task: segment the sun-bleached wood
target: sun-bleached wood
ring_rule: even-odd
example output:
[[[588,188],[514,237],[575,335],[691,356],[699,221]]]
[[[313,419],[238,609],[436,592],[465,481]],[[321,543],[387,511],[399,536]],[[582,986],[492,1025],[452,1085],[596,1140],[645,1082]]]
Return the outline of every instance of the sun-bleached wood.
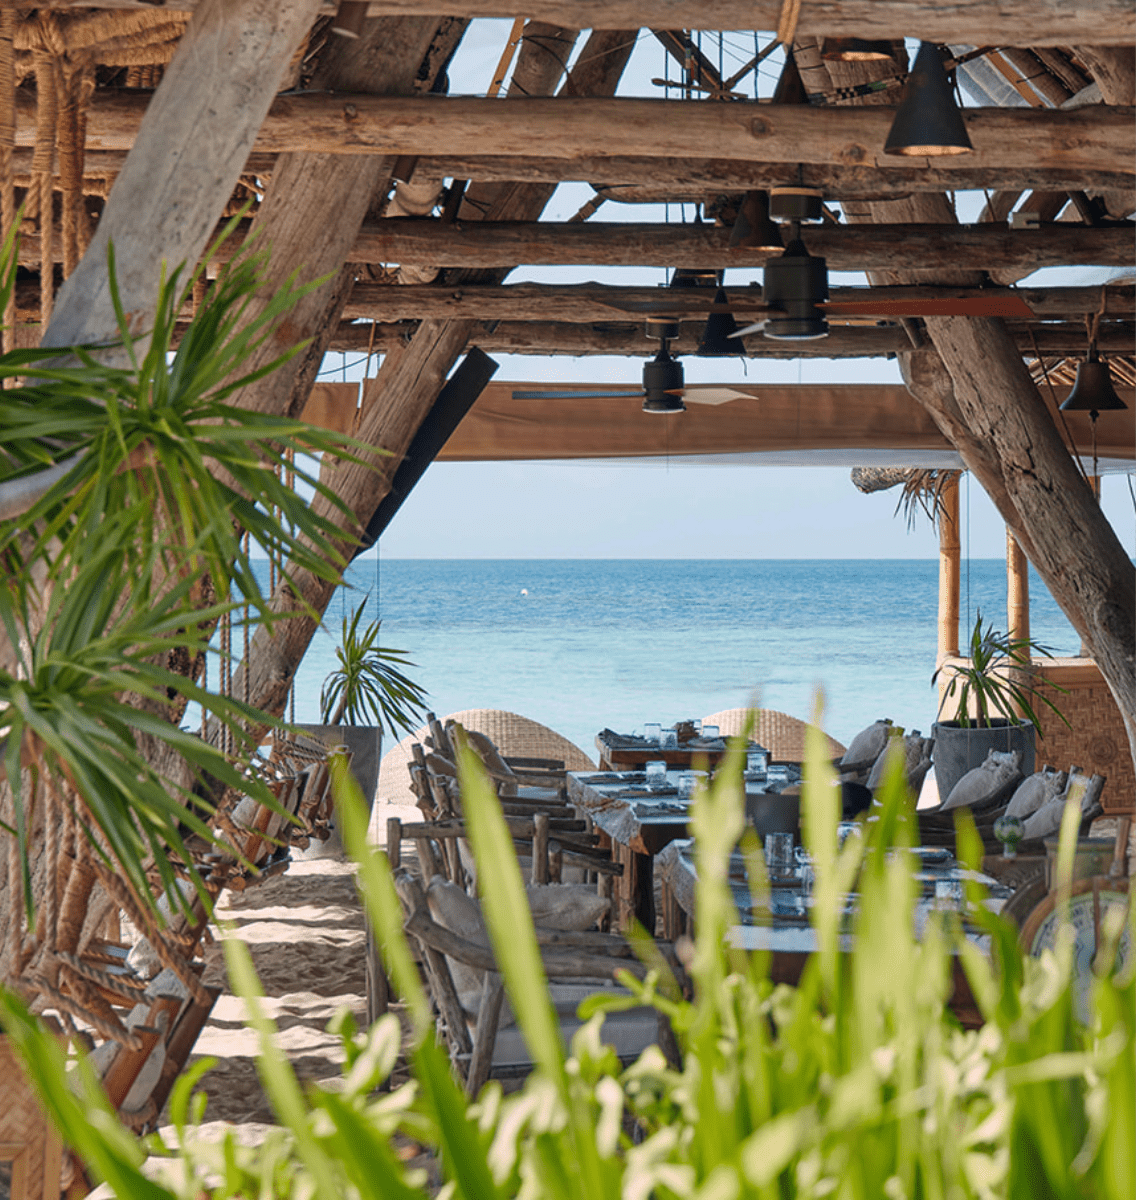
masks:
[[[504,100],[441,96],[389,96],[317,92],[285,94],[275,99],[254,144],[262,152],[306,151],[311,153],[464,156],[474,147],[480,155],[525,157],[538,147],[542,156],[570,160],[581,156],[721,159],[767,163],[873,165],[884,159],[883,146],[896,111],[891,107],[853,108],[769,104],[752,100],[710,105],[701,101],[579,96],[519,96]],[[965,165],[974,170],[996,167],[1091,170],[1104,166],[1130,172],[1132,111],[1130,106],[1092,106],[1076,109],[969,108],[962,110],[974,148]],[[148,101],[145,93],[96,93],[88,108],[87,144],[94,149],[129,149]],[[16,144],[28,146],[35,133],[20,124]]]
[[[117,330],[110,293],[106,248],[114,243],[118,286],[125,310],[140,332],[153,309],[163,260],[171,266],[198,261],[235,186],[260,125],[293,54],[317,14],[318,0],[202,0],[135,134],[134,147],[120,173],[86,254],[59,294],[43,345],[56,346],[104,341]]]
[[[444,225],[438,221],[395,219],[365,225],[351,254],[355,261],[482,268],[518,265],[621,265],[706,268],[761,267],[772,255],[767,251],[729,247],[730,229],[712,224],[489,222]],[[1128,266],[1132,259],[1132,234],[1129,228],[1095,228],[1061,223],[1036,230],[1012,230],[996,224],[969,226],[914,224],[910,225],[826,225],[802,229],[802,240],[810,253],[825,257],[831,270],[868,270],[887,264],[914,270],[964,266],[979,270],[1068,265]]]
[[[955,475],[945,482],[940,495],[938,514],[939,550],[940,554],[939,585],[937,665],[941,665],[946,658],[959,655],[959,632],[961,560],[959,477]]]

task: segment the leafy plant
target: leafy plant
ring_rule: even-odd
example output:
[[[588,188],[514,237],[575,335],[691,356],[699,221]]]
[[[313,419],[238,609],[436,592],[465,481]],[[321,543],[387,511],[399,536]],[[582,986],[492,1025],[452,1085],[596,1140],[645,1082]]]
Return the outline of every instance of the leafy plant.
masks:
[[[328,675],[321,690],[321,721],[326,724],[373,724],[395,735],[401,730],[411,731],[424,715],[425,690],[403,673],[401,667],[415,665],[407,660],[407,651],[383,647],[378,644],[381,624],[377,619],[360,631],[359,627],[370,597],[369,593],[342,623],[340,643],[335,652],[340,666]]]
[[[240,369],[303,290],[287,284],[254,316],[249,305],[262,287],[264,255],[240,253],[208,291],[181,332],[176,322],[192,294],[197,272],[182,286],[180,268],[163,279],[152,326],[137,336],[117,299],[112,248],[108,265],[119,325],[113,366],[99,358],[109,347],[14,351],[0,356],[0,378],[16,383],[0,390],[0,528],[0,827],[17,840],[18,854],[0,914],[8,974],[52,963],[50,933],[21,948],[20,921],[31,934],[41,899],[53,905],[51,857],[61,852],[46,830],[61,831],[65,862],[86,853],[127,881],[142,904],[153,901],[147,871],[184,907],[171,857],[199,883],[184,841],[188,833],[212,840],[209,804],[192,790],[203,775],[276,806],[271,794],[248,769],[256,732],[274,719],[234,699],[207,692],[197,681],[216,620],[246,604],[266,626],[283,616],[261,592],[250,556],[257,547],[288,571],[302,568],[335,580],[344,562],[338,525],[297,495],[282,479],[286,457],[298,454],[295,475],[341,512],[346,508],[303,464],[305,454],[346,452],[347,440],[295,421],[244,410],[229,403],[237,390],[284,360],[248,374]],[[228,751],[179,729],[180,715],[192,701],[227,735]],[[14,229],[0,249],[0,308],[14,285],[17,258]]]
[[[730,931],[739,924],[728,882],[728,861],[744,828],[740,741],[732,746],[723,771],[695,803],[698,931],[689,956],[690,996],[682,999],[658,967],[641,983],[625,975],[626,998],[594,998],[583,1007],[589,1019],[566,1052],[560,1041],[507,827],[491,789],[467,750],[459,763],[494,952],[536,1068],[519,1092],[506,1097],[493,1081],[472,1102],[462,1095],[432,1034],[431,1012],[401,930],[402,916],[384,856],[366,847],[366,812],[346,769],[335,771],[345,840],[359,862],[361,890],[392,979],[410,1017],[412,1082],[376,1094],[396,1063],[401,1035],[392,1013],[361,1034],[342,1016],[334,1024],[347,1056],[341,1087],[300,1089],[263,1016],[247,950],[235,939],[225,944],[231,975],[249,1006],[260,1041],[259,1070],[284,1127],[259,1147],[198,1143],[185,1121],[202,1116],[202,1097],[189,1101],[193,1078],[181,1081],[172,1109],[179,1146],[173,1156],[153,1141],[144,1148],[121,1133],[89,1076],[79,1098],[66,1085],[60,1047],[5,996],[2,1017],[62,1130],[120,1196],[167,1197],[427,1197],[437,1190],[395,1150],[408,1142],[435,1151],[447,1200],[538,1196],[550,1200],[717,1200],[755,1198],[1030,1200],[1035,1196],[1128,1200],[1136,1186],[1136,1136],[1131,1117],[1136,1090],[1136,986],[1133,962],[1112,973],[1121,924],[1107,919],[1087,1027],[1075,1018],[1070,986],[1072,955],[1069,930],[1041,960],[1023,959],[1013,927],[985,910],[981,886],[967,882],[969,920],[991,941],[989,956],[967,938],[957,913],[935,912],[917,941],[911,917],[915,892],[912,829],[898,763],[885,782],[878,817],[837,849],[837,799],[819,734],[812,736],[804,794],[805,836],[817,871],[812,921],[817,948],[796,988],[772,983],[767,954],[738,950]],[[627,1070],[601,1041],[604,1010],[650,1004],[671,1021],[683,1058],[676,1066],[651,1047]],[[958,964],[986,1021],[981,1030],[961,1030],[947,1006]],[[1078,816],[1071,808],[1062,826],[1058,886],[1068,896]],[[959,829],[959,854],[973,865],[982,852],[972,824]],[[165,1156],[159,1183],[139,1171],[145,1149]],[[849,928],[839,900],[856,879],[860,902]],[[760,851],[747,850],[754,889],[766,889]],[[1129,907],[1126,936],[1136,937],[1136,919]]]
[[[948,671],[948,683],[940,704],[940,717],[949,700],[954,700],[954,720],[962,727],[988,728],[993,717],[1003,717],[1012,725],[1020,725],[1027,719],[1043,735],[1035,704],[1043,705],[1068,726],[1069,722],[1044,689],[1065,694],[1065,690],[1042,676],[1032,661],[1032,653],[1053,657],[1049,649],[1027,638],[1017,638],[984,624],[979,609],[969,643],[969,659],[961,662],[948,662],[933,673],[932,683],[936,682],[941,672]],[[974,716],[969,715],[972,705],[977,710]]]

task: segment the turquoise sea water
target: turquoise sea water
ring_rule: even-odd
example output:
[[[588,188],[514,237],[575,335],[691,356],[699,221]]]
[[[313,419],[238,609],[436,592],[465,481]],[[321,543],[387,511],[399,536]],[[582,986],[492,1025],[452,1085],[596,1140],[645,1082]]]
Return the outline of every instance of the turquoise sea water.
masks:
[[[439,715],[474,706],[509,709],[549,725],[594,756],[594,736],[604,726],[630,731],[648,721],[672,722],[751,702],[807,718],[818,686],[825,689],[825,729],[845,744],[862,726],[882,716],[927,731],[934,720],[938,561],[878,560],[385,560],[357,562],[326,613],[325,630],[314,640],[297,678],[296,720],[318,720],[319,685],[332,667],[342,614],[369,593],[368,616],[382,615],[382,644],[408,650],[417,667],[411,674],[429,690],[431,706]],[[976,608],[1005,629],[1005,566],[1001,560],[973,560],[963,566],[963,641]],[[1035,574],[1031,576],[1032,636],[1061,654],[1076,654],[1079,640]]]

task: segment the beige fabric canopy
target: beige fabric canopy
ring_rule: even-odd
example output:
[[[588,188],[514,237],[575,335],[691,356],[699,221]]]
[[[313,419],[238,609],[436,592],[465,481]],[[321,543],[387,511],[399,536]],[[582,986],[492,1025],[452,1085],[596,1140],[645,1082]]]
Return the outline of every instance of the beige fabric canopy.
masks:
[[[491,381],[440,453],[437,461],[505,461],[697,456],[771,452],[813,452],[829,462],[835,452],[870,451],[888,450],[904,456],[896,461],[915,466],[924,454],[928,465],[943,465],[941,456],[955,451],[925,410],[902,385],[728,385],[738,398],[722,403],[698,403],[698,388],[688,390],[686,412],[668,418],[643,412],[639,397],[598,398],[581,395],[565,399],[516,400],[514,390],[598,391],[606,385],[497,382]],[[1136,461],[1136,394],[1130,389],[1117,389],[1130,410],[1101,413],[1096,429],[1100,460]],[[322,382],[315,386],[303,416],[317,424],[351,432],[359,385]],[[1091,436],[1088,413],[1060,414],[1081,455],[1090,454]],[[1043,398],[1052,418],[1069,388],[1059,387]]]

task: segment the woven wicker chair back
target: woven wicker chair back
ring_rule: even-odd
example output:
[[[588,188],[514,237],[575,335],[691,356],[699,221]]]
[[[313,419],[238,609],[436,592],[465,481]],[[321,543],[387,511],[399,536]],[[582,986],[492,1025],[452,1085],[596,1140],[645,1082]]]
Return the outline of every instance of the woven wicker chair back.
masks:
[[[778,710],[760,709],[757,713],[757,722],[753,735],[756,740],[770,751],[772,759],[779,761],[802,762],[805,756],[805,735],[809,723]],[[743,708],[733,708],[708,715],[703,720],[703,724],[717,724],[722,736],[735,736],[742,733],[750,710]],[[826,733],[830,758],[842,755],[847,748]]]

